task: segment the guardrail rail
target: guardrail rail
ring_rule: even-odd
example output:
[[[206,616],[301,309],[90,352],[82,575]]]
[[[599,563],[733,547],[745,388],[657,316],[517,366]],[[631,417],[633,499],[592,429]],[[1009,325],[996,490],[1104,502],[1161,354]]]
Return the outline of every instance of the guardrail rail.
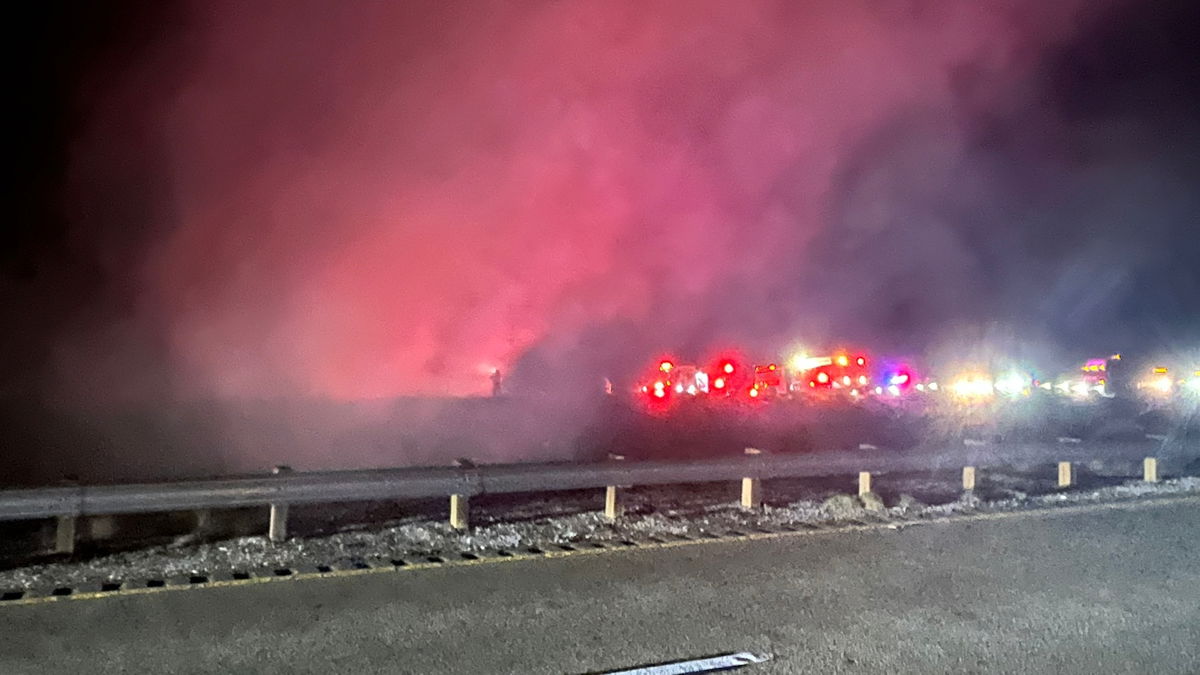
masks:
[[[271,506],[269,533],[276,542],[286,537],[287,505],[439,498],[449,498],[451,525],[460,529],[468,527],[468,499],[480,495],[548,492],[605,488],[605,514],[610,518],[619,517],[618,487],[742,481],[742,507],[757,508],[761,503],[761,479],[859,475],[859,492],[870,491],[872,475],[962,468],[964,490],[973,489],[980,471],[1021,462],[1044,462],[1050,451],[1045,444],[1004,444],[1005,464],[989,466],[969,461],[979,455],[978,448],[953,448],[907,454],[886,454],[879,451],[773,455],[750,449],[740,456],[680,461],[617,461],[615,456],[608,462],[477,465],[463,460],[454,466],[311,472],[293,472],[281,466],[270,476],[116,485],[82,485],[0,490],[0,521],[57,519],[56,552],[72,552],[76,519],[80,517]],[[1059,487],[1074,484],[1074,462],[1105,452],[1103,448],[1057,447]],[[1142,456],[1142,480],[1159,481],[1159,460],[1155,455]]]

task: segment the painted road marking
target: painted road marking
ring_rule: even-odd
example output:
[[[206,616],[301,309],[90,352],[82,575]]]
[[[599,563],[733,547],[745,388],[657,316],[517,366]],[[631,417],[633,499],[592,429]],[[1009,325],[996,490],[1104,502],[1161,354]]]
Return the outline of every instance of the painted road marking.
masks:
[[[770,660],[771,655],[757,655],[747,652],[732,654],[646,666],[617,671],[607,671],[599,675],[679,675],[736,669],[755,663],[760,663]]]
[[[607,542],[603,548],[597,548],[585,542],[572,544],[574,550],[546,550],[532,546],[525,549],[533,553],[510,552],[506,555],[499,554],[457,559],[443,558],[444,562],[406,562],[396,565],[344,569],[321,567],[314,571],[297,571],[289,569],[290,574],[258,576],[212,580],[215,575],[210,572],[209,583],[129,587],[128,581],[120,590],[104,592],[75,592],[68,595],[47,595],[8,600],[0,603],[1,608],[83,600],[110,599],[165,592],[246,586],[265,583],[336,578],[371,574],[465,567],[593,555],[617,554],[622,551],[638,551],[668,549],[709,544],[732,543],[870,531],[895,531],[911,527],[953,523],[1001,520],[1029,517],[1057,517],[1113,510],[1131,510],[1200,502],[1200,495],[1189,494],[1181,496],[1159,497],[1154,498],[989,512],[964,513],[912,520],[830,525],[814,529],[803,523],[796,523],[796,529],[768,532],[741,533],[731,536],[708,534],[686,539],[667,540],[659,543],[637,542]]]

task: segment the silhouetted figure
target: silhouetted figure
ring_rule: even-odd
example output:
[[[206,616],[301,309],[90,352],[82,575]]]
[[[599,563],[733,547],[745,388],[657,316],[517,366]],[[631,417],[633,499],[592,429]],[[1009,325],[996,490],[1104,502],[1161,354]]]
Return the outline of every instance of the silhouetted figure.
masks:
[[[499,369],[494,369],[490,377],[492,384],[492,396],[496,397],[502,394],[503,377]]]

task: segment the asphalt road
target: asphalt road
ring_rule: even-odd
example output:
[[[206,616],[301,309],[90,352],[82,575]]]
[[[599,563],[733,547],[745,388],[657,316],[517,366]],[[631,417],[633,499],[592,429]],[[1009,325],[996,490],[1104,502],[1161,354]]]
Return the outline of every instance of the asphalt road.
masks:
[[[754,673],[1046,672],[1069,673],[1200,673],[1200,503],[1193,499],[1165,505],[1041,514],[848,533],[813,534],[750,542],[708,543],[680,547],[192,590],[0,608],[0,673],[154,672],[473,673],[580,673],[736,651],[768,652],[775,659],[737,672]]]

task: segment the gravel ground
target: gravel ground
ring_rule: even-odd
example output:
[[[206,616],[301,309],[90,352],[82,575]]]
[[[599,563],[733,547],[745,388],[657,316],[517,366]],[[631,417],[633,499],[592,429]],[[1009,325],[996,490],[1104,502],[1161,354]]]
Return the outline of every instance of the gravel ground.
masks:
[[[260,568],[343,564],[374,557],[409,557],[588,542],[613,542],[650,536],[723,534],[733,530],[904,517],[935,517],[970,510],[1009,510],[1173,494],[1200,493],[1200,478],[1186,477],[1149,485],[1140,481],[1062,492],[1046,492],[1044,482],[1021,476],[990,475],[986,491],[955,495],[951,500],[928,504],[920,500],[947,494],[945,481],[921,476],[892,484],[882,500],[864,500],[834,490],[787,484],[770,486],[768,502],[758,511],[743,511],[730,501],[736,496],[727,484],[675,491],[631,489],[623,497],[625,516],[616,522],[605,521],[593,498],[531,500],[515,505],[474,509],[474,527],[468,532],[453,531],[444,520],[421,516],[324,536],[299,537],[274,545],[260,535],[206,543],[186,543],[107,555],[86,560],[36,565],[0,571],[0,590],[16,590],[225,572]],[[863,504],[882,503],[882,509],[868,510]],[[809,498],[789,499],[800,492]]]

